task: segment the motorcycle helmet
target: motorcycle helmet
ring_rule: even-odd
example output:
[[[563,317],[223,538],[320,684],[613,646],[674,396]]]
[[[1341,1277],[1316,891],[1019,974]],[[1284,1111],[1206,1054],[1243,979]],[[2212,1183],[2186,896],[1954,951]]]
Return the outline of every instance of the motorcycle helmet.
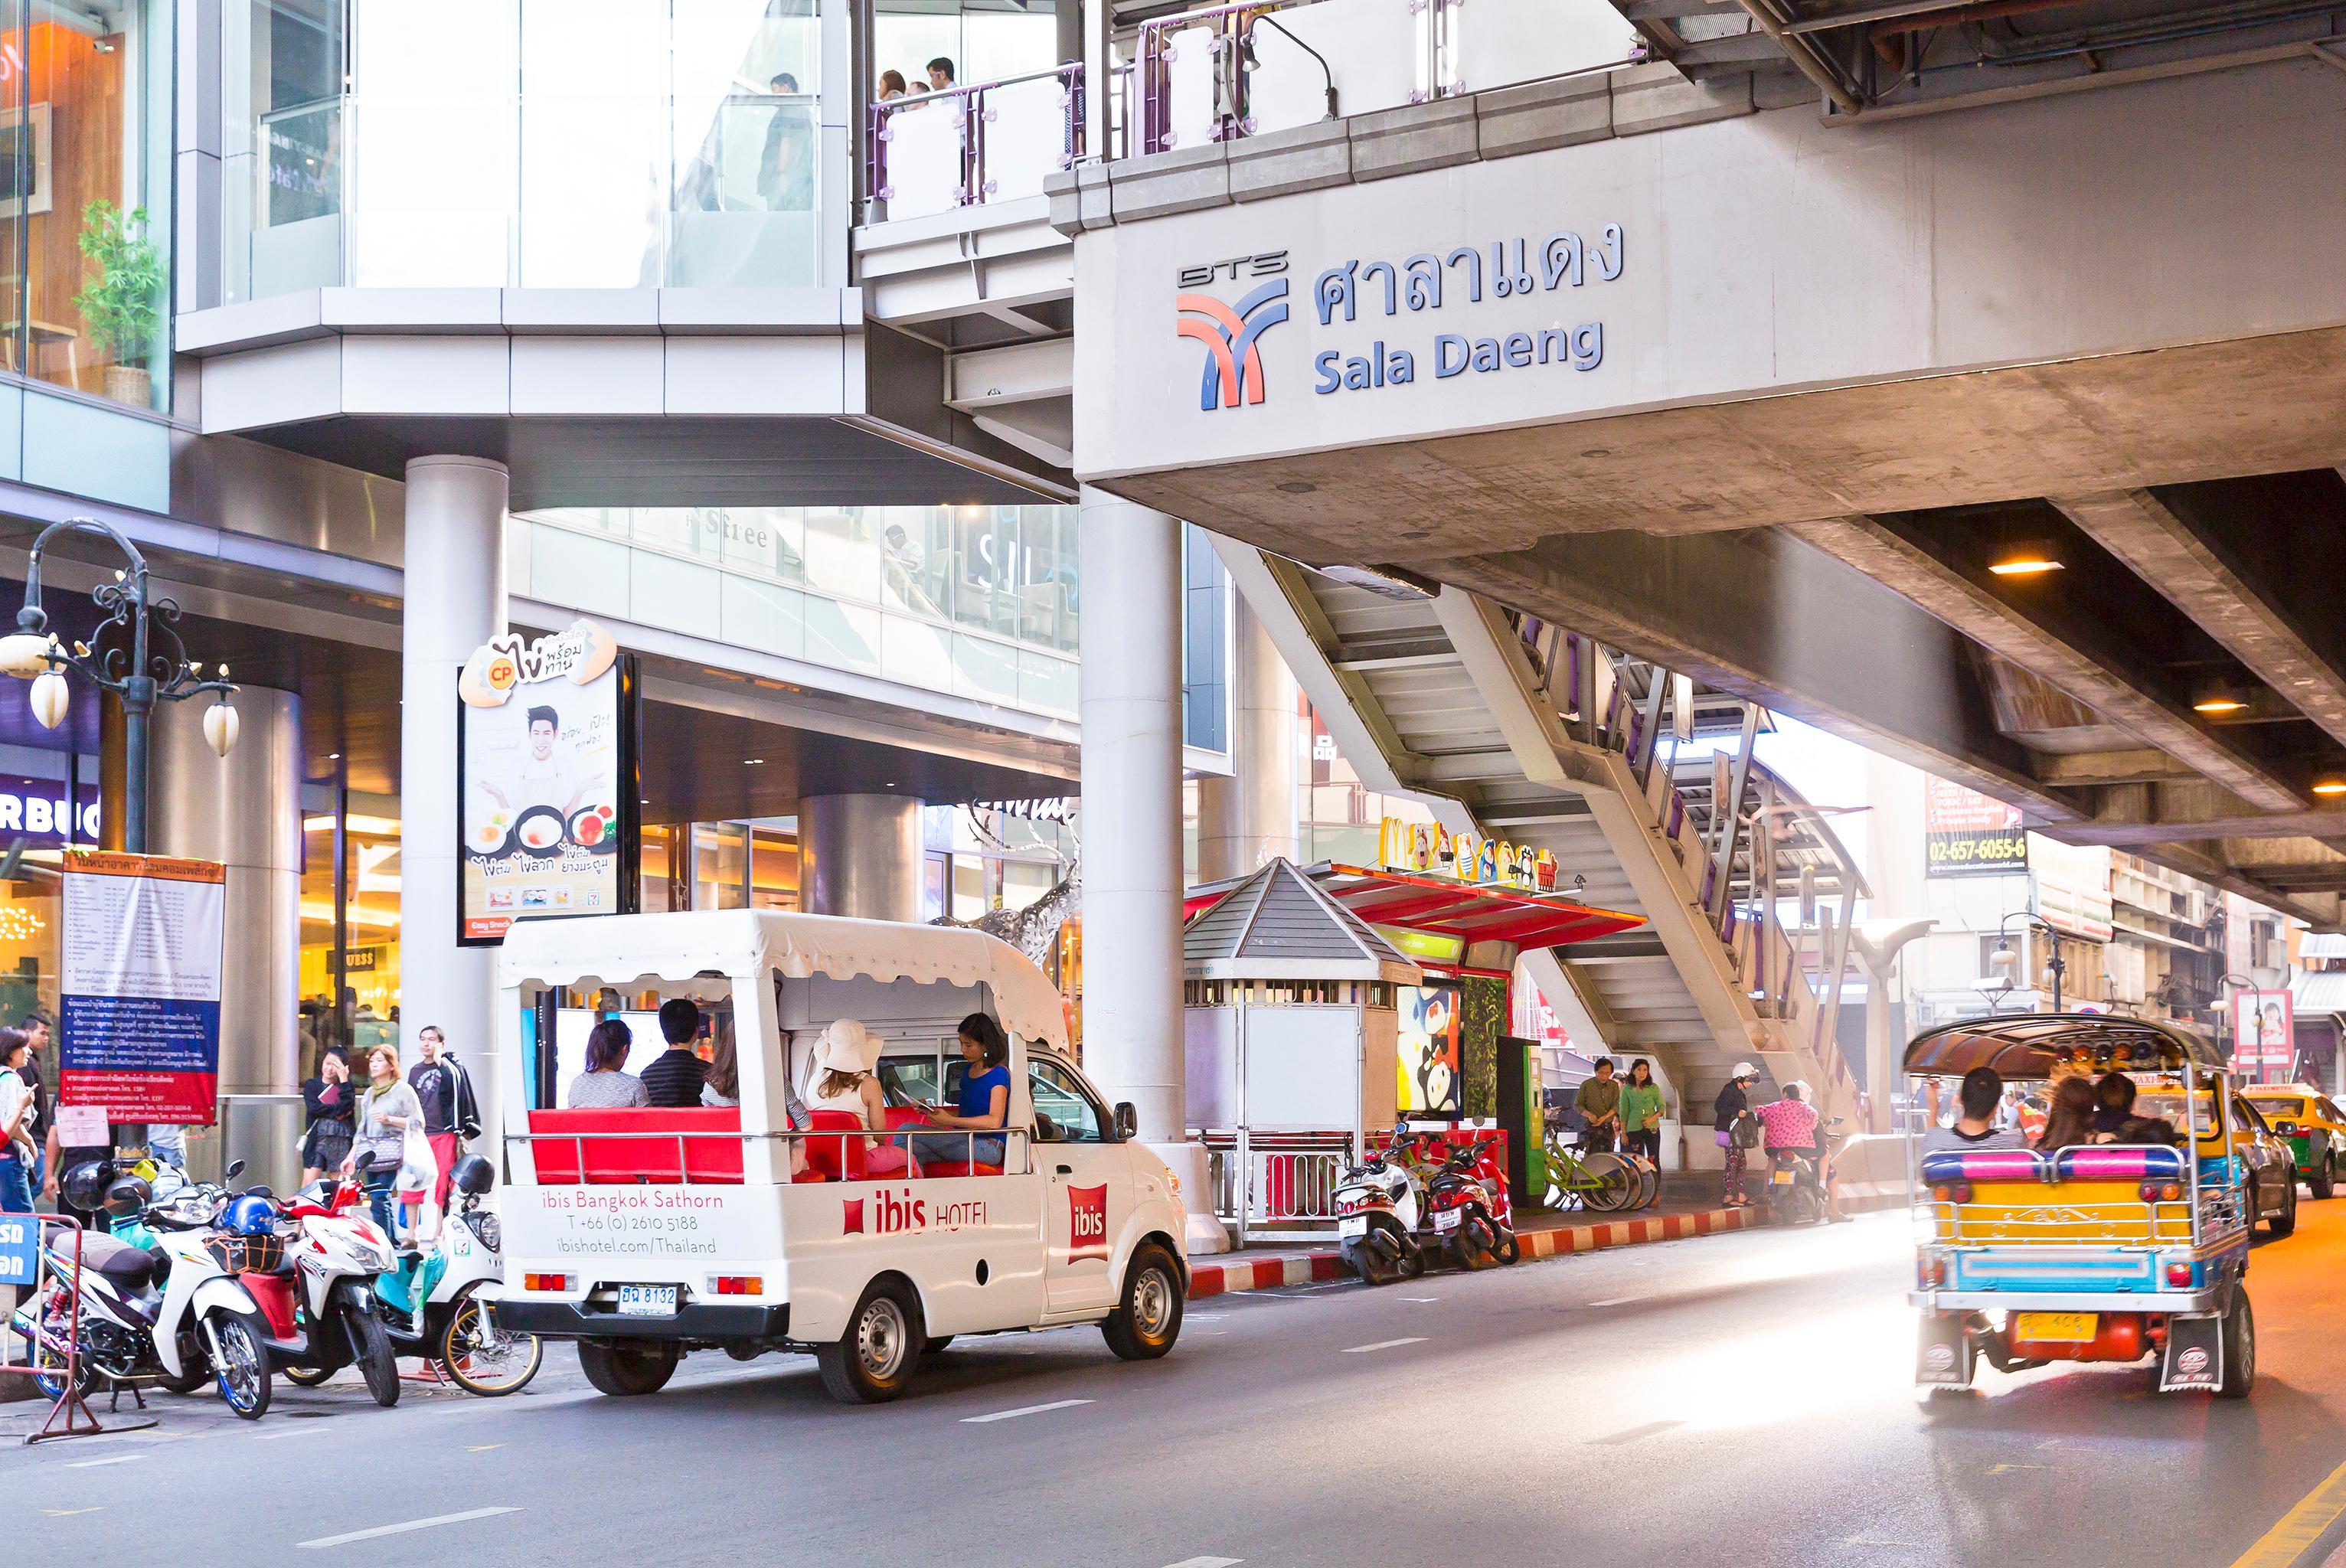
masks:
[[[272,1235],[277,1210],[266,1196],[247,1193],[231,1198],[223,1211],[219,1225],[222,1231],[245,1237]]]
[[[135,1176],[122,1176],[106,1186],[102,1200],[104,1209],[111,1221],[119,1222],[137,1219],[144,1215],[151,1200],[151,1191],[148,1183]]]
[[[451,1179],[455,1192],[469,1196],[478,1196],[489,1191],[494,1184],[494,1169],[482,1156],[468,1154],[458,1159],[451,1170]]]
[[[104,1205],[108,1188],[115,1177],[115,1168],[111,1160],[81,1161],[66,1171],[61,1183],[61,1193],[67,1205],[85,1213],[95,1213]]]

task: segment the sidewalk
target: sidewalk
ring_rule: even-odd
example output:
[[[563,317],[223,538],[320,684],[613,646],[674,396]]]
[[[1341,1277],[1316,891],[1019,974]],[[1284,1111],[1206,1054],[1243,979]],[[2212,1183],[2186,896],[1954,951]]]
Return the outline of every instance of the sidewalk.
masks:
[[[1718,1206],[1718,1173],[1666,1173],[1662,1196],[1654,1207],[1618,1217],[1596,1217],[1578,1212],[1530,1211],[1519,1215],[1518,1235],[1524,1258],[1531,1259],[1743,1229],[1761,1223],[1752,1209],[1729,1210]],[[1349,1276],[1333,1245],[1322,1247],[1250,1247],[1241,1252],[1193,1262],[1189,1298],[1337,1279]]]

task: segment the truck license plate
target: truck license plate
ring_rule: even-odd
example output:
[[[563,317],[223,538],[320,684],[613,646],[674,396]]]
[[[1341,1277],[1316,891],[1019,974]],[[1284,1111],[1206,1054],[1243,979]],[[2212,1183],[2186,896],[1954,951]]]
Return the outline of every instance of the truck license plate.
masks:
[[[621,1316],[654,1317],[674,1316],[678,1307],[678,1288],[673,1286],[657,1287],[635,1285],[623,1285],[618,1288],[618,1310]]]
[[[2017,1314],[2014,1338],[2029,1341],[2081,1343],[2093,1341],[2097,1332],[2097,1315],[2094,1313],[2022,1312]]]
[[[1343,1217],[1339,1220],[1339,1236],[1344,1238],[1357,1238],[1366,1235],[1369,1227],[1369,1217],[1363,1215]]]

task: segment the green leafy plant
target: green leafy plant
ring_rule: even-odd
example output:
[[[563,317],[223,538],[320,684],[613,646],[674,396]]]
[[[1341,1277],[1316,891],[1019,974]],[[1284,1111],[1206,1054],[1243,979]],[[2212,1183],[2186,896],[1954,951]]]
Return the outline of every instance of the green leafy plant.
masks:
[[[163,264],[157,248],[145,233],[148,215],[143,206],[125,212],[113,202],[99,199],[87,204],[78,245],[82,255],[97,267],[100,276],[85,286],[73,301],[91,339],[117,364],[135,366],[144,362],[156,331],[165,283]]]

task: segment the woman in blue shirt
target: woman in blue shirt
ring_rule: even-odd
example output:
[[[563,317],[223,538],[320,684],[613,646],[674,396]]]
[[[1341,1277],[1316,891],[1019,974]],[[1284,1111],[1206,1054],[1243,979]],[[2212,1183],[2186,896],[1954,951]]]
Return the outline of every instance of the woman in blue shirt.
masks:
[[[959,1091],[957,1111],[950,1112],[936,1105],[923,1105],[922,1109],[934,1126],[975,1131],[1004,1128],[1006,1125],[1011,1083],[1007,1067],[1008,1042],[1000,1025],[989,1015],[974,1012],[958,1024],[959,1044],[967,1067]],[[1002,1165],[1006,1139],[998,1134],[993,1136],[968,1137],[931,1135],[913,1138],[913,1146],[920,1160],[947,1162],[967,1160],[975,1165]]]

